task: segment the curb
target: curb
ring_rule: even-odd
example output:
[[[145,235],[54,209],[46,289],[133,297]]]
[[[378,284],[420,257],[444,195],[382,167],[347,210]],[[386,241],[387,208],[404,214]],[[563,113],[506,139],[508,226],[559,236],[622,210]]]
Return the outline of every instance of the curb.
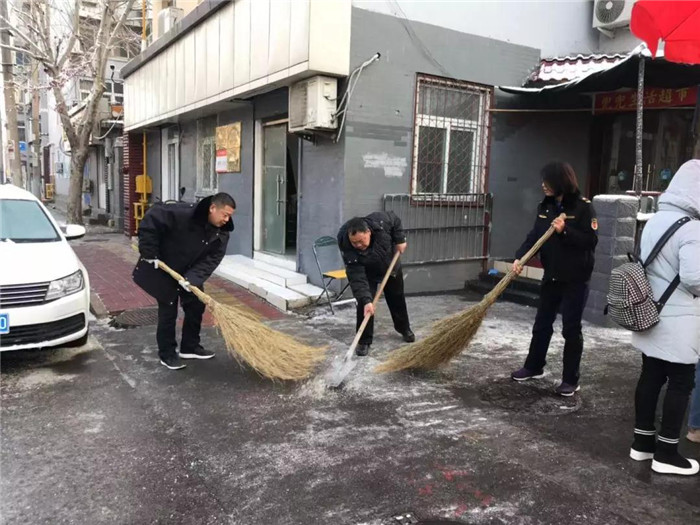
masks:
[[[91,291],[90,298],[90,310],[98,319],[108,317],[109,313],[104,304],[97,293]]]

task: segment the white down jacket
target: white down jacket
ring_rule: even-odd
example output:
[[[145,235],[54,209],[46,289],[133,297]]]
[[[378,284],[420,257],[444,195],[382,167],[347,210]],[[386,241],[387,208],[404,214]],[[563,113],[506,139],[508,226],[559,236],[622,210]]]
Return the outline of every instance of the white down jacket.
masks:
[[[681,227],[670,239],[657,257],[646,270],[655,298],[659,299],[675,276],[680,274],[681,283],[669,299],[661,313],[659,324],[647,331],[633,334],[633,345],[648,356],[675,363],[696,364],[700,357],[700,220],[693,220]],[[681,166],[664,194],[659,198],[659,211],[652,217],[644,228],[641,240],[641,256],[644,261],[655,244],[672,223],[684,216],[700,219],[700,160],[691,160]]]

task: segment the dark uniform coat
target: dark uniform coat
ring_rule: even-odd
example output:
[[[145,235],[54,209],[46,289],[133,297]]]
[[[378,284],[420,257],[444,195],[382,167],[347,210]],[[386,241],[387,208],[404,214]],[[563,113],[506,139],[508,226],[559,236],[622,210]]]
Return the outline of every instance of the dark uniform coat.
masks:
[[[354,296],[361,306],[371,303],[373,299],[369,284],[369,280],[376,283],[381,282],[394,256],[394,245],[407,242],[402,226],[400,218],[392,212],[375,212],[364,218],[371,231],[371,240],[369,248],[363,252],[354,249],[348,237],[347,223],[340,228],[337,239],[345,263],[347,276]],[[392,272],[392,276],[396,276],[401,268],[398,261]]]
[[[141,258],[132,273],[135,283],[159,301],[169,303],[176,301],[179,285],[173,278],[161,269],[155,269],[153,265],[142,259],[159,259],[183,276],[193,285],[201,288],[204,282],[208,279],[224,257],[230,234],[234,227],[231,219],[221,228],[211,225],[208,220],[211,196],[200,201],[197,205],[187,203],[161,204],[155,205],[148,210],[140,224],[138,232]]]
[[[556,233],[542,246],[539,255],[544,271],[544,281],[579,282],[587,282],[592,274],[594,263],[594,254],[597,243],[597,221],[594,209],[590,201],[578,193],[565,195],[560,204],[554,197],[547,197],[539,204],[537,217],[534,226],[515,256],[519,260],[550,227],[553,220],[563,212],[566,216],[566,227],[560,235]]]

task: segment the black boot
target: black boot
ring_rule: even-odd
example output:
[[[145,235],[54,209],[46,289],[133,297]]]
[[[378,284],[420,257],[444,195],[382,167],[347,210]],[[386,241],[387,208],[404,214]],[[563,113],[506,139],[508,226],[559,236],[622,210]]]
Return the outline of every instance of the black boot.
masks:
[[[657,444],[657,449],[652,462],[652,471],[663,474],[694,475],[700,471],[700,466],[696,460],[686,459],[678,453],[678,447],[679,439],[673,439],[665,438],[660,435]]]
[[[408,330],[401,334],[404,341],[408,343],[412,343],[415,342],[415,336],[411,329],[409,328]]]
[[[370,346],[370,344],[365,344],[362,343],[358,344],[355,350],[355,354],[358,356],[367,356],[369,352]]]
[[[652,460],[656,449],[656,430],[643,430],[634,428],[634,440],[630,450],[630,458],[637,461]]]

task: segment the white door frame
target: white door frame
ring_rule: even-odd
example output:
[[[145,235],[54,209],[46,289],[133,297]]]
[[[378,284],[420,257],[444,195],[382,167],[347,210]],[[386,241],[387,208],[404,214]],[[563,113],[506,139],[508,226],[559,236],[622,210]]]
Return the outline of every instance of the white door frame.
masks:
[[[254,251],[260,251],[262,247],[263,219],[263,186],[262,182],[263,174],[263,125],[262,120],[255,120],[254,141]]]
[[[106,179],[107,173],[106,158],[104,154],[104,148],[97,148],[96,163],[96,180],[98,189],[97,194],[98,199],[97,208],[102,209],[106,209],[107,191],[107,183]]]
[[[161,201],[179,200],[180,173],[179,166],[179,133],[176,133],[174,138],[169,138],[169,133],[171,128],[166,127],[161,130]],[[170,180],[170,175],[169,156],[168,154],[170,145],[175,145],[175,153],[174,180]]]

